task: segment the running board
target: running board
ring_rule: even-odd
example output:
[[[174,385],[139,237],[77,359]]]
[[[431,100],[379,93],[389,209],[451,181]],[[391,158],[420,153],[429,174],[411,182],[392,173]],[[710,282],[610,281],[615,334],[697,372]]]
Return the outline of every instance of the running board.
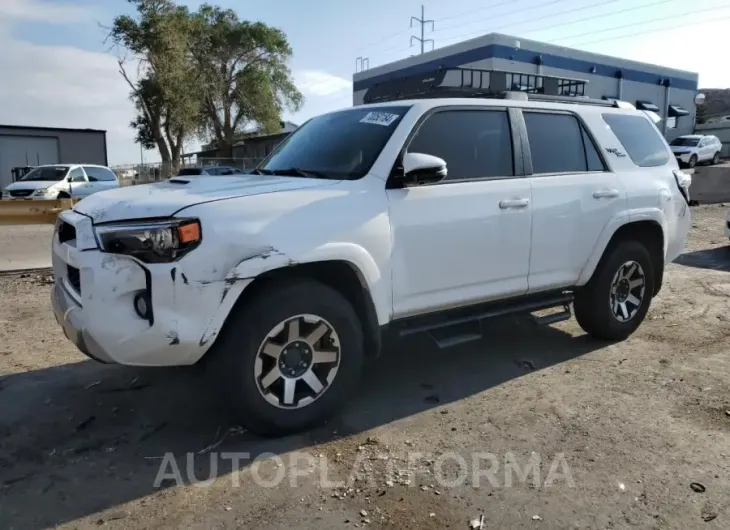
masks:
[[[428,333],[441,348],[481,339],[481,321],[491,318],[519,314],[528,314],[538,311],[563,306],[563,311],[541,317],[533,316],[534,321],[542,326],[569,319],[571,315],[569,305],[573,300],[573,291],[559,291],[532,295],[528,295],[504,301],[492,302],[399,320],[392,322],[397,334],[402,337],[424,332]]]
[[[548,325],[563,321],[569,320],[571,317],[571,313],[570,306],[566,304],[560,312],[550,314],[542,316],[531,315],[535,323],[542,326]]]

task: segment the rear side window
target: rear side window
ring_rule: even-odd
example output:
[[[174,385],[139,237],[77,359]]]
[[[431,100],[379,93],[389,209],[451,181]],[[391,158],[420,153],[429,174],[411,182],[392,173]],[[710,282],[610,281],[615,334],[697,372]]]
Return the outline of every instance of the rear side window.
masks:
[[[653,125],[646,119],[640,116],[615,114],[603,114],[604,120],[619,140],[633,162],[639,167],[654,167],[666,164],[669,159],[669,155],[663,140]]]
[[[559,114],[528,112],[523,112],[530,148],[533,170],[533,174],[582,172],[593,171],[603,171],[604,167],[600,157],[590,137],[581,125],[576,117],[568,114]]]
[[[105,181],[116,181],[116,175],[112,171],[108,169],[103,167],[89,166],[84,166],[84,170],[86,173],[90,182]]]
[[[419,128],[408,148],[408,152],[429,154],[446,160],[448,173],[447,180],[459,180],[514,176],[513,151],[508,116],[505,111],[448,110],[434,113],[427,118]]]

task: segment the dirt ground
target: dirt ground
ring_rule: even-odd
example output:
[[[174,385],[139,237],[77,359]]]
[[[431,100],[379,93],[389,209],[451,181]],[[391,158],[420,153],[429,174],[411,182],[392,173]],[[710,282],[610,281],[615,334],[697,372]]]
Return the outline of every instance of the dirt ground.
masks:
[[[196,369],[151,370],[101,365],[86,359],[65,339],[49,310],[49,285],[43,276],[0,276],[0,528],[201,528],[313,529],[336,528],[469,528],[471,520],[483,517],[483,528],[730,528],[730,249],[722,231],[728,209],[720,205],[693,208],[693,227],[686,254],[668,268],[663,289],[637,333],[624,343],[606,345],[586,338],[573,320],[541,329],[522,318],[489,323],[486,340],[443,351],[436,350],[425,337],[405,342],[370,367],[355,398],[334,422],[303,435],[275,440],[260,439],[237,428]],[[155,483],[162,466],[168,480]]]

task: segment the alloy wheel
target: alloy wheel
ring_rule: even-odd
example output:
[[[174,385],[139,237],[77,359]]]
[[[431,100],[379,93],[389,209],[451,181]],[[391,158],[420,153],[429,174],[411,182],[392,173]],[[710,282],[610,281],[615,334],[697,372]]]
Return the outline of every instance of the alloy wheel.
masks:
[[[257,387],[261,395],[271,404],[279,408],[296,409],[309,405],[320,397],[329,389],[337,374],[340,364],[340,340],[333,326],[324,318],[310,314],[301,314],[293,317],[279,323],[268,333],[258,349],[254,369]]]
[[[609,302],[613,316],[620,322],[628,322],[637,314],[644,300],[645,294],[646,280],[644,271],[641,265],[635,261],[626,261],[618,270],[614,276],[612,281]]]

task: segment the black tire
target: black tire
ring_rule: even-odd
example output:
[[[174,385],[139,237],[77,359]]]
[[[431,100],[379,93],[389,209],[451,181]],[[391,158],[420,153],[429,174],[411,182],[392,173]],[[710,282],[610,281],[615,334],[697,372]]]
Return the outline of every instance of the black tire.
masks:
[[[713,157],[711,161],[711,165],[717,165],[720,161],[720,153],[718,152],[716,152]]]
[[[363,333],[357,314],[347,299],[337,291],[319,282],[304,279],[295,281],[273,282],[257,294],[254,299],[234,311],[211,352],[210,366],[216,386],[221,383],[225,396],[241,424],[253,433],[265,436],[279,436],[301,431],[326,421],[344,404],[359,382],[364,360]],[[311,314],[322,318],[331,324],[339,337],[340,350],[338,371],[327,389],[311,403],[300,408],[290,409],[280,408],[268,402],[259,391],[255,370],[256,356],[268,333],[278,324],[300,314]]]
[[[688,164],[687,164],[689,168],[693,168],[696,167],[698,159],[696,155],[693,154],[690,158]]]
[[[56,198],[59,199],[69,199],[72,197],[66,192],[62,192],[59,192]]]
[[[576,293],[574,305],[575,316],[581,328],[594,338],[605,340],[619,341],[627,338],[637,329],[644,319],[649,308],[654,289],[654,269],[649,252],[644,244],[634,240],[624,240],[612,245],[607,250],[589,282]],[[637,312],[633,317],[623,323],[614,314],[611,307],[611,290],[614,277],[622,266],[631,261],[638,263],[644,271],[644,294]]]

